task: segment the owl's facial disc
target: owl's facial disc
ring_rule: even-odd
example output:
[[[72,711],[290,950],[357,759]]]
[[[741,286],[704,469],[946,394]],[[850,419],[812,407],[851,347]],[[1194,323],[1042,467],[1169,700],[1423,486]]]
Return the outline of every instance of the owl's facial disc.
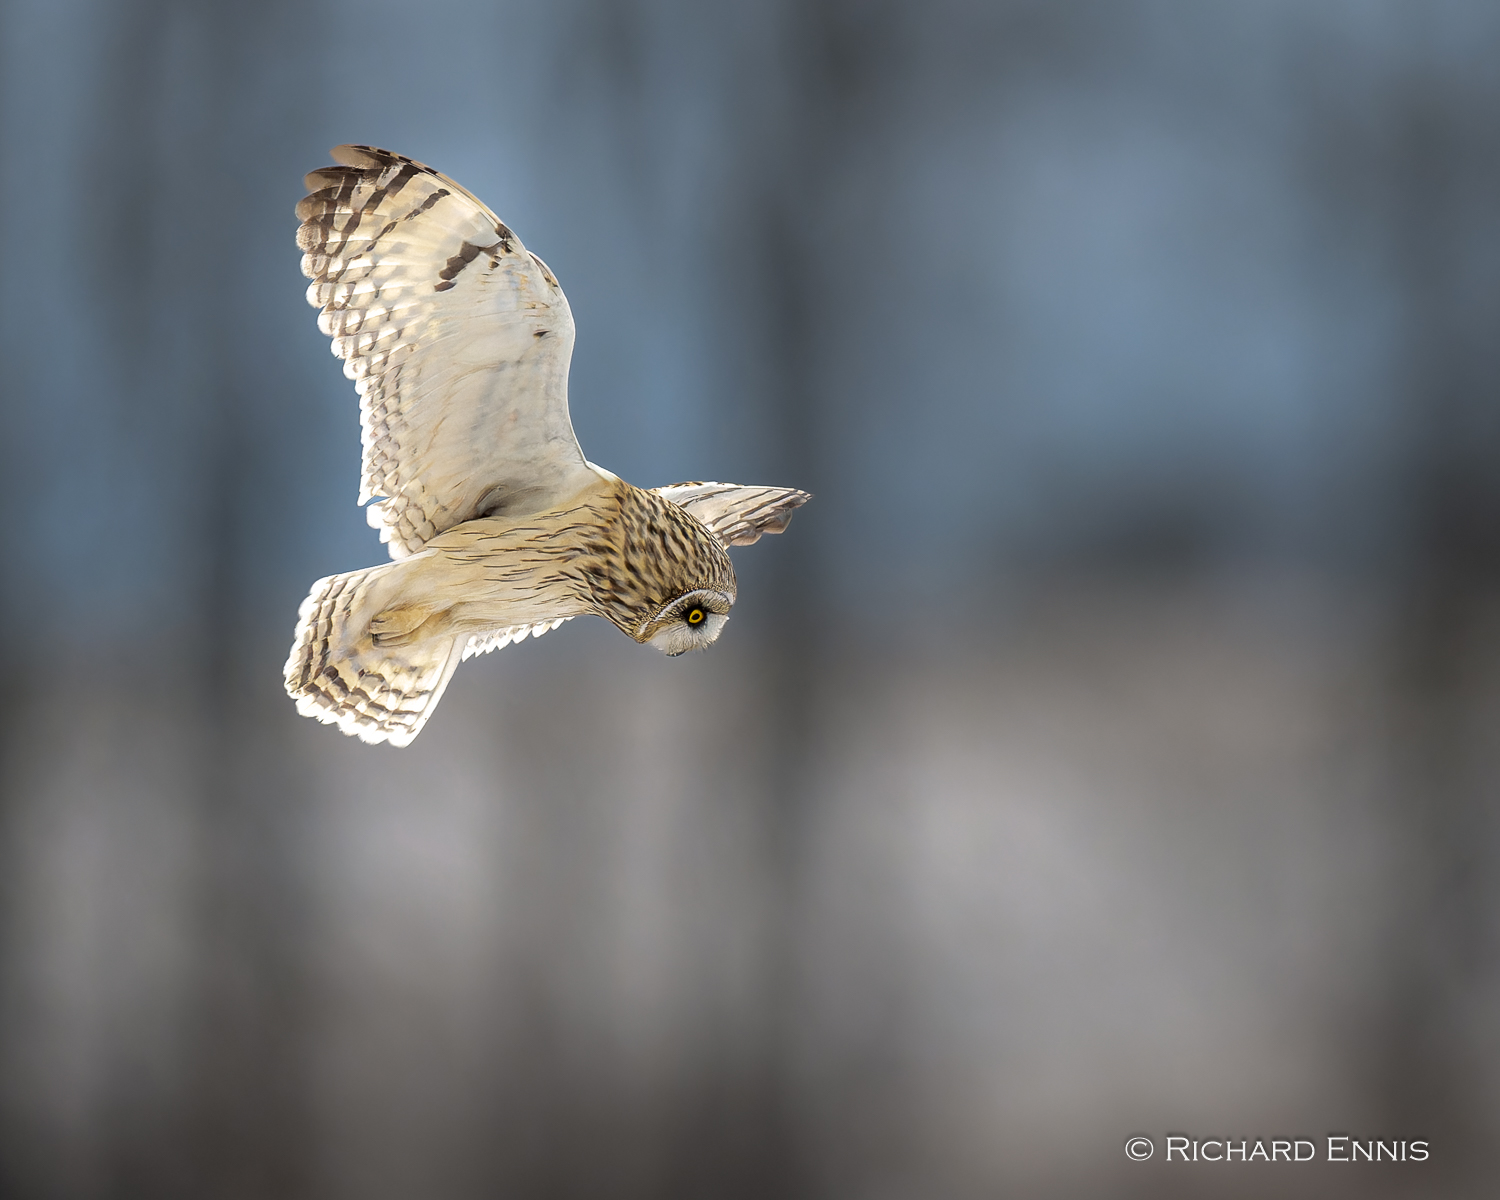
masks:
[[[701,588],[670,601],[644,628],[654,630],[646,641],[671,657],[692,650],[704,649],[715,641],[728,618],[734,598],[716,591]]]

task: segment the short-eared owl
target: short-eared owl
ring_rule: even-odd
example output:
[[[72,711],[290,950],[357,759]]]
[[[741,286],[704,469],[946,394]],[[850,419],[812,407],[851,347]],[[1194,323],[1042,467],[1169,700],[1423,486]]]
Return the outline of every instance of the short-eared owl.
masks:
[[[551,271],[479,200],[447,177],[408,158],[369,146],[345,145],[331,151],[337,165],[310,173],[297,212],[308,298],[361,398],[363,461],[359,500],[395,562],[318,580],[303,603],[284,681],[300,712],[373,743],[409,744],[426,723],[460,660],[548,631],[576,616],[597,613],[634,639],[673,655],[706,647],[717,639],[735,602],[736,580],[726,549],[781,530],[809,495],[794,489],[697,482],[643,491],[584,459],[570,423],[566,389],[575,328],[566,299]]]

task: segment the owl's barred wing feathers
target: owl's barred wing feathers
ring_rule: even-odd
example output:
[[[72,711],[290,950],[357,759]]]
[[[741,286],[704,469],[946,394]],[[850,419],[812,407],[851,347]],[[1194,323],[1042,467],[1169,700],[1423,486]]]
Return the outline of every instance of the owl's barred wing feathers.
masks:
[[[753,544],[764,534],[780,533],[787,527],[794,510],[811,499],[810,494],[798,489],[690,481],[652,490],[679,505],[709,529],[725,547]]]
[[[296,633],[284,672],[285,686],[301,712],[371,743],[387,741],[402,747],[415,738],[438,703],[456,667],[467,658],[553,630],[582,610],[559,577],[531,569],[524,551],[515,555],[510,588],[485,587],[485,565],[464,550],[473,538],[461,529],[425,552],[406,559],[318,580],[301,606]],[[478,595],[488,595],[487,617],[496,618],[495,626],[476,630],[464,607]]]
[[[376,648],[363,632],[373,609],[379,606],[378,584],[388,567],[333,576],[317,581],[300,607],[298,625],[284,674],[286,689],[296,701],[298,711],[372,744],[387,741],[398,747],[408,745],[425,725],[463,656],[459,638],[441,638],[395,648]]]
[[[322,310],[318,322],[360,394],[364,452],[359,502],[383,496],[367,513],[394,558],[403,558],[446,529],[489,512],[523,513],[545,509],[594,479],[575,438],[567,409],[567,379],[575,329],[566,299],[549,269],[479,200],[447,177],[406,157],[366,146],[339,146],[331,154],[338,164],[308,174],[309,194],[297,206],[303,272],[311,279],[307,300]]]

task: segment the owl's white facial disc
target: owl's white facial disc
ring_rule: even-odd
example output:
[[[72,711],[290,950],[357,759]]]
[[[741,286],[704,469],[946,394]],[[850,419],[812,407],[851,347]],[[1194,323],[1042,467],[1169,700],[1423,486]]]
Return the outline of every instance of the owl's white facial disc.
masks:
[[[659,624],[655,633],[648,639],[648,643],[670,656],[676,656],[688,651],[705,649],[716,640],[728,619],[733,598],[713,590],[696,590],[669,602],[649,624]]]

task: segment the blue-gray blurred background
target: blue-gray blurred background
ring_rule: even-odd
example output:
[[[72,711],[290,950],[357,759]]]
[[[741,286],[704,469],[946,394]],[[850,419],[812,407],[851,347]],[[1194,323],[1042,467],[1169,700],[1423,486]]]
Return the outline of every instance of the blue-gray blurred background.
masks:
[[[5,0],[0,7],[0,789],[0,1193],[30,1200],[489,1197],[771,1200],[977,1200],[992,1197],[1491,1195],[1500,1099],[1500,9],[1490,0],[556,0],[552,3],[358,0]],[[467,665],[412,749],[370,748],[297,716],[280,683],[297,606],[313,578],[382,558],[357,506],[357,401],[304,302],[293,235],[302,176],[342,140],[378,143],[433,164],[484,198],[562,278],[578,322],[572,417],[589,456],[645,487],[699,477],[802,486],[817,494],[786,534],[740,552],[737,617],[712,653],[671,662],[590,621]],[[1197,1137],[1430,1140],[1425,1165],[1132,1164],[1121,1149],[1130,1133]]]

